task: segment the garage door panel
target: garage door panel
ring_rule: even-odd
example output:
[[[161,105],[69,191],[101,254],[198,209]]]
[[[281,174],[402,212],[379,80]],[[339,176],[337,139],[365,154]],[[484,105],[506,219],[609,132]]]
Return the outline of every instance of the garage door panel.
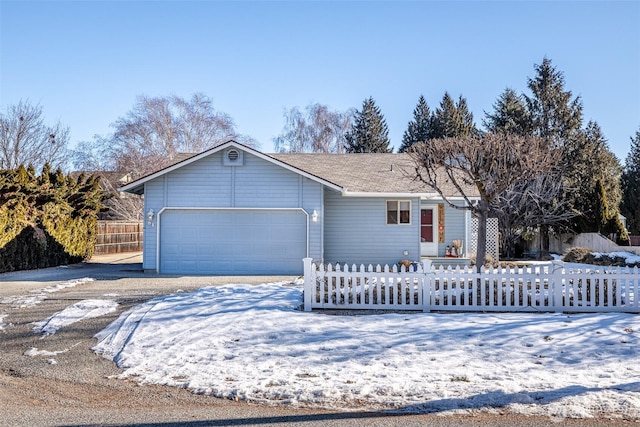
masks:
[[[302,270],[302,258],[306,256],[307,242],[307,226],[306,215],[298,210],[168,210],[162,213],[160,224],[160,271],[164,273],[189,274],[300,274]]]

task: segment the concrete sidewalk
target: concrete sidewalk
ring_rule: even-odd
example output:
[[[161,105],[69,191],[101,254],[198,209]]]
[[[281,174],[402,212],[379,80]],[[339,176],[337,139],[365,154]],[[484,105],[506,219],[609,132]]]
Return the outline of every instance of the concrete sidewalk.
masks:
[[[108,264],[135,264],[137,263],[142,264],[142,252],[127,252],[125,253],[109,254],[99,255],[95,255],[87,262],[91,263]]]

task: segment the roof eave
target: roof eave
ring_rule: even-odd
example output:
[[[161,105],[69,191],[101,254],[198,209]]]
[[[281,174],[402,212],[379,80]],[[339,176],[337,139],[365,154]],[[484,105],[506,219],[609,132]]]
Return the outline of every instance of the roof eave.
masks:
[[[345,189],[341,192],[344,197],[382,197],[405,198],[414,198],[418,197],[422,199],[442,199],[441,195],[435,192],[377,192],[355,191],[350,191]],[[446,196],[447,199],[452,200],[465,200],[465,197],[461,196]],[[471,196],[467,198],[473,200],[480,198],[476,196]]]
[[[140,195],[144,194],[144,184],[141,184],[125,189],[125,187],[129,187],[129,185],[117,188],[118,193],[119,192],[126,192],[132,194]]]
[[[414,198],[418,197],[425,198],[431,198],[439,195],[436,193],[410,192],[377,192],[355,191],[351,191],[344,189],[341,194],[345,197],[392,197],[397,198],[401,197],[410,198]]]

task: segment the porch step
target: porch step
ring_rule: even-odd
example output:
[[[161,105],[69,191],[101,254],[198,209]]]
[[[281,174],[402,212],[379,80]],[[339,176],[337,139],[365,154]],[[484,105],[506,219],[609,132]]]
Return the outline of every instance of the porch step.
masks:
[[[437,267],[442,266],[446,267],[451,266],[453,267],[458,266],[471,266],[471,259],[467,258],[443,257],[421,257],[422,261],[427,259],[431,261],[433,265]]]

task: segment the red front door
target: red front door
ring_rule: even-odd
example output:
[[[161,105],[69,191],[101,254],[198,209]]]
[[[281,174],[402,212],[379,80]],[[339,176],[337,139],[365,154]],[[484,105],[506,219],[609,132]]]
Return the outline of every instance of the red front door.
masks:
[[[421,208],[420,239],[421,237],[421,256],[437,256],[437,243],[436,234],[437,212],[436,207]]]

